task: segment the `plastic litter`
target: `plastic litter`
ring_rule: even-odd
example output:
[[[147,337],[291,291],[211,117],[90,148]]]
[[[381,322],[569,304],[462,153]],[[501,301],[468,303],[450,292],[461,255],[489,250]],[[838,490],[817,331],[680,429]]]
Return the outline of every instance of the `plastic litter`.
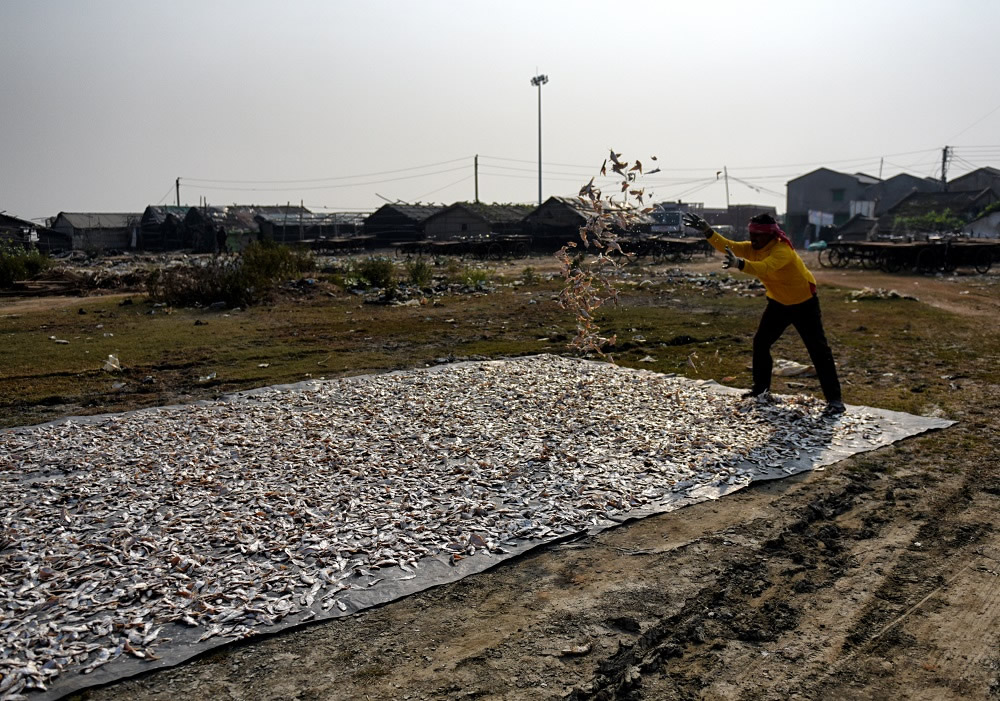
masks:
[[[785,377],[802,376],[815,376],[815,368],[811,365],[804,365],[792,360],[783,359],[779,359],[775,361],[772,373],[773,375]]]

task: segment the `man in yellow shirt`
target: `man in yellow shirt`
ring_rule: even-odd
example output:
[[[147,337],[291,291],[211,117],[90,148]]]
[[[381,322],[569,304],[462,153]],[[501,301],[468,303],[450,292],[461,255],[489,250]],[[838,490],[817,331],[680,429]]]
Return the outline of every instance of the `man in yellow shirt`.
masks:
[[[764,284],[768,301],[753,340],[753,387],[743,397],[757,397],[769,391],[773,365],[770,349],[789,325],[794,326],[804,343],[817,373],[827,404],[827,413],[838,414],[845,410],[833,355],[825,336],[814,277],[795,250],[787,236],[769,214],[762,214],[751,218],[749,228],[750,242],[731,241],[716,233],[704,219],[692,213],[686,213],[683,223],[704,233],[710,245],[728,256],[722,267],[736,266],[739,270],[756,277]]]

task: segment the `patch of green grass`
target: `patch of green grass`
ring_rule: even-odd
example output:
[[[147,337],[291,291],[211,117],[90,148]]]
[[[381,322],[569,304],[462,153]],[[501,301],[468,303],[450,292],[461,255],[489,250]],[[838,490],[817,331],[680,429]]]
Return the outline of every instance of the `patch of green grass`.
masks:
[[[513,356],[538,353],[571,353],[566,341],[575,334],[573,319],[552,300],[561,283],[543,279],[536,284],[497,288],[487,295],[448,295],[423,306],[364,305],[355,295],[318,295],[304,299],[285,299],[239,311],[224,312],[155,306],[139,295],[131,306],[104,299],[82,299],[72,306],[0,318],[0,426],[35,423],[68,414],[113,411],[185,401],[253,387],[432,364],[442,356]],[[938,406],[947,414],[964,400],[954,388],[964,382],[996,383],[997,332],[977,319],[956,316],[920,303],[898,300],[851,305],[844,290],[826,289],[822,302],[825,325],[840,371],[846,401],[922,414]],[[617,306],[604,307],[598,317],[604,331],[618,334],[618,344],[607,349],[618,364],[749,387],[752,340],[765,298],[709,293],[696,288],[626,287]],[[791,328],[772,350],[775,357],[809,362],[804,345]],[[775,392],[820,394],[816,378],[774,378]],[[109,353],[119,357],[122,371],[107,373],[101,368]]]
[[[424,258],[416,258],[407,261],[405,265],[408,281],[412,284],[422,288],[429,286],[433,279],[433,268]]]
[[[470,286],[482,285],[490,281],[492,276],[489,271],[481,268],[465,267],[461,274],[460,279],[463,284]]]

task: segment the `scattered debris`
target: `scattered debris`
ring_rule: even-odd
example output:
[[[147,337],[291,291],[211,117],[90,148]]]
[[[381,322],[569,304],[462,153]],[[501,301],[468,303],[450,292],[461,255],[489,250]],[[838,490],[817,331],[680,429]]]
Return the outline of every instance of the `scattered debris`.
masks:
[[[563,649],[559,652],[563,656],[580,656],[588,654],[592,649],[592,643],[588,641],[587,643],[575,645]]]
[[[875,288],[865,287],[859,290],[854,290],[849,293],[849,299],[856,300],[902,299],[914,301],[920,301],[914,295],[902,294],[893,289],[887,290],[883,288]]]
[[[806,365],[787,359],[778,359],[774,362],[772,374],[777,376],[784,377],[806,376],[809,377],[817,375],[812,365]]]

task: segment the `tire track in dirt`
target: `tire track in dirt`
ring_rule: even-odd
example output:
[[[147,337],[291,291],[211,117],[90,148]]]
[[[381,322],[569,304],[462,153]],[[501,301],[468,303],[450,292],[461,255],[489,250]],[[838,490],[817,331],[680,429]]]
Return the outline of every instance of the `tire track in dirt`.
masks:
[[[766,538],[769,524],[758,521],[748,535],[751,541],[759,538],[759,546],[736,549],[713,581],[703,586],[697,595],[687,600],[680,612],[653,625],[632,644],[622,645],[616,653],[600,663],[591,684],[575,690],[565,698],[573,700],[642,698],[643,683],[651,674],[661,674],[657,698],[687,698],[698,695],[706,685],[714,651],[731,641],[751,643],[776,642],[782,634],[795,629],[804,613],[798,596],[831,586],[853,564],[842,540],[851,536],[833,521],[854,507],[859,496],[871,491],[863,475],[795,510],[777,532]],[[715,549],[724,550],[723,535],[713,536]],[[877,534],[877,526],[869,524],[867,537]]]
[[[984,472],[993,472],[985,461],[968,471],[958,489],[944,497],[926,517],[910,546],[855,618],[840,651],[841,655],[826,675],[806,687],[813,697],[836,697],[861,684],[888,698],[905,692],[896,681],[871,672],[875,665],[854,666],[856,660],[866,658],[883,660],[886,667],[905,659],[918,677],[929,672],[921,687],[933,686],[933,677],[942,686],[941,693],[975,694],[983,688],[963,680],[965,664],[948,666],[944,662],[956,654],[968,660],[967,651],[988,664],[992,653],[993,679],[985,682],[997,691],[997,649],[983,649],[984,634],[968,634],[963,628],[993,631],[1000,614],[1000,588],[997,584],[998,573],[985,567],[991,577],[967,596],[977,599],[972,607],[965,610],[951,593],[956,586],[961,587],[983,563],[983,543],[996,542],[994,524],[982,517],[1000,508],[1000,480],[995,476],[982,480]],[[942,634],[940,625],[929,627],[918,620],[941,608],[949,597],[953,599],[952,610],[943,616],[952,633]],[[938,637],[944,640],[945,649],[937,648],[931,641]],[[948,675],[934,674],[949,666]],[[962,637],[971,650],[963,650]]]
[[[681,611],[652,625],[638,639],[600,662],[591,683],[576,688],[566,699],[694,698],[705,694],[746,699],[856,697],[857,686],[876,686],[878,674],[885,676],[891,650],[915,644],[896,621],[967,565],[975,547],[991,536],[993,527],[976,501],[994,483],[982,478],[994,471],[987,457],[951,481],[915,463],[910,452],[880,451],[844,471],[847,482],[801,507],[770,537],[730,555],[717,577],[684,603]],[[766,528],[754,523],[743,535],[751,542],[764,535]],[[886,471],[898,470],[899,476],[886,477]],[[927,491],[939,493],[927,501]]]

